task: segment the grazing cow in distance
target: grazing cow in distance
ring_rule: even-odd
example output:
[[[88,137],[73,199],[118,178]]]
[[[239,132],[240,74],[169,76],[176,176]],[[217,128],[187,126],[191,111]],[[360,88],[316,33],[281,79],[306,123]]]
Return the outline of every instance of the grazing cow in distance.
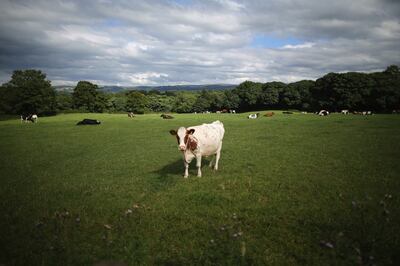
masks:
[[[197,174],[198,178],[202,176],[201,169],[201,162],[202,156],[216,156],[211,161],[209,166],[211,167],[215,158],[214,170],[218,170],[218,164],[222,147],[222,142],[225,132],[223,124],[218,120],[212,123],[189,127],[190,128],[181,127],[177,130],[170,130],[170,134],[176,136],[178,144],[178,149],[182,152],[185,167],[184,178],[187,178],[189,174],[188,170],[190,162],[196,157]]]
[[[98,120],[92,119],[83,119],[83,120],[78,122],[76,125],[98,125],[102,123]]]
[[[353,114],[360,115],[372,115],[372,111],[361,111],[363,112],[359,111],[354,111]]]
[[[320,110],[318,114],[320,116],[325,116],[329,115],[329,111],[325,110]]]
[[[255,113],[257,114],[252,114],[248,115],[248,119],[257,119],[258,118],[260,113]]]
[[[128,117],[130,118],[134,118],[135,116],[133,112],[128,112]]]
[[[341,110],[341,114],[348,115],[349,114],[349,110],[345,109],[346,110]]]
[[[271,117],[275,115],[275,113],[273,112],[268,112],[263,115],[266,117]]]
[[[31,121],[35,123],[38,121],[38,116],[36,114],[32,114],[31,117]]]
[[[170,115],[166,114],[163,114],[159,117],[162,117],[164,119],[173,119],[174,117]]]
[[[27,122],[29,121],[33,123],[36,123],[38,120],[38,116],[36,114],[32,114],[26,115],[24,114],[20,116],[21,122],[22,123],[23,121]]]
[[[229,113],[236,114],[236,110],[232,109],[228,111],[231,112]]]

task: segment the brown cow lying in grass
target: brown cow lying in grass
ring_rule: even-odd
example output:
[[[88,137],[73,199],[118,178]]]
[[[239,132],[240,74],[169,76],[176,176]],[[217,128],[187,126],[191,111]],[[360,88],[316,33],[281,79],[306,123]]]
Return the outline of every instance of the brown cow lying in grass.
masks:
[[[170,115],[166,114],[163,114],[159,117],[162,117],[164,119],[173,119],[174,117]]]
[[[263,115],[266,117],[271,117],[275,115],[275,113],[273,112],[268,112]]]

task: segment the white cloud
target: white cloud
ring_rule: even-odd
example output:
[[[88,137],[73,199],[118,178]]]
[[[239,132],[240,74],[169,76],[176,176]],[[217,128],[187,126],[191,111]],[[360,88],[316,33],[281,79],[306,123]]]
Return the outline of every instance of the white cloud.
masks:
[[[37,68],[43,70],[53,82],[75,83],[80,80],[89,80],[107,84],[142,85],[155,84],[160,85],[197,83],[238,83],[245,80],[264,81],[278,80],[290,82],[300,79],[314,79],[332,71],[368,71],[382,69],[391,64],[400,64],[398,45],[400,41],[400,2],[387,0],[362,0],[350,2],[342,0],[327,3],[315,0],[305,1],[281,0],[259,1],[207,0],[201,1],[195,0],[177,4],[172,1],[151,0],[147,1],[115,1],[101,0],[88,3],[80,1],[68,1],[30,0],[22,2],[7,0],[0,2],[0,82],[8,81],[13,70],[25,68]],[[251,47],[253,36],[269,36],[263,45]]]
[[[132,74],[128,73],[124,73],[120,74],[121,78],[125,81],[124,84],[128,80],[131,84],[144,85],[153,85],[157,84],[157,80],[164,79],[168,77],[168,74],[163,73],[149,72],[145,72],[143,73],[136,73]]]
[[[307,42],[302,44],[293,45],[287,44],[289,45],[285,45],[281,48],[286,49],[296,49],[311,48],[316,44],[312,42]]]

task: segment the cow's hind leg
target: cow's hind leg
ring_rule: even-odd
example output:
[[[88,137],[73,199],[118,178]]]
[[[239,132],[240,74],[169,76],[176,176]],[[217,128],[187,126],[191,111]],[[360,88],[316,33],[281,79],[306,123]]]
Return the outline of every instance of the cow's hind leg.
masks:
[[[215,160],[215,155],[212,155],[211,162],[210,160],[209,167],[212,168],[214,160]]]
[[[202,160],[201,154],[200,156],[196,156],[196,165],[198,169],[198,173],[197,176],[200,177],[202,176],[201,169],[201,158]]]
[[[220,158],[220,154],[222,146],[222,142],[216,154],[214,170],[218,170],[218,163]]]

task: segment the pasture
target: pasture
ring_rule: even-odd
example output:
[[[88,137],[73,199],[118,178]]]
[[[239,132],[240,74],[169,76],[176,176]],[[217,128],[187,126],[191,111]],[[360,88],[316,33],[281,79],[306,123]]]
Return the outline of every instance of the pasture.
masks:
[[[400,115],[355,116],[334,114],[325,118],[310,114],[283,115],[278,111],[276,116],[247,119],[247,114],[174,114],[175,119],[163,120],[157,115],[139,115],[132,119],[126,115],[106,114],[71,114],[40,118],[37,124],[20,122],[18,118],[0,120],[0,245],[0,265],[92,265],[100,261],[116,261],[132,265],[345,265],[363,264],[392,265],[400,263]],[[203,159],[203,178],[196,177],[195,160],[190,164],[188,180],[183,178],[183,162],[175,138],[169,134],[169,130],[218,120],[223,122],[226,130],[218,172],[208,169],[207,159]],[[103,122],[100,126],[74,126],[82,118],[94,118]]]

